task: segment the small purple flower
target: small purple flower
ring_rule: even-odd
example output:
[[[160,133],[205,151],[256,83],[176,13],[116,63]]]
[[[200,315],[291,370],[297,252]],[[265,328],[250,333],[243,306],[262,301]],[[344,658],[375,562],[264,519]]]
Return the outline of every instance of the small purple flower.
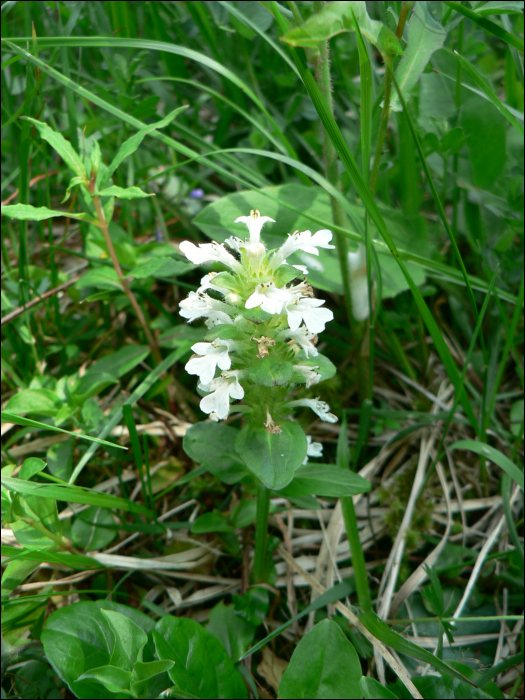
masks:
[[[189,196],[191,198],[197,199],[201,199],[204,195],[205,194],[203,189],[202,188],[198,188],[190,191]]]

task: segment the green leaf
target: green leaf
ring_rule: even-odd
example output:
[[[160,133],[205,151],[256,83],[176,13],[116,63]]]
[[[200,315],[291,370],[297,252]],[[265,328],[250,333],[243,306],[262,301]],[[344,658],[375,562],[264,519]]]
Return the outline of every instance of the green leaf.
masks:
[[[294,475],[294,471],[301,465],[306,455],[307,442],[305,434],[298,424],[291,421],[283,421],[280,426],[282,432],[278,434],[270,434],[264,427],[248,422],[244,425],[236,439],[235,446],[237,451],[251,472],[268,488],[278,490],[283,488],[290,483]]]
[[[49,472],[54,476],[64,481],[68,480],[71,474],[72,468],[72,461],[73,439],[69,438],[64,442],[55,443],[48,448],[46,455],[47,464]],[[21,473],[19,477],[23,478]]]
[[[472,440],[461,440],[450,445],[449,450],[458,449],[463,449],[472,451],[482,456],[487,458],[496,464],[502,469],[524,490],[524,477],[523,470],[517,467],[511,460],[498,450],[490,445]]]
[[[6,412],[19,415],[24,415],[30,413],[48,416],[55,416],[58,412],[62,405],[62,402],[56,393],[49,389],[24,389],[9,399],[5,407]]]
[[[378,682],[374,677],[362,676],[359,682],[363,695],[366,700],[387,700],[399,697],[393,693]]]
[[[133,674],[130,688],[135,697],[159,697],[161,692],[170,686],[171,682],[167,672],[172,668],[174,662],[170,660],[158,660],[149,662],[136,662],[133,669]]]
[[[130,672],[137,660],[142,661],[142,652],[148,640],[147,636],[143,629],[130,618],[117,611],[113,610],[101,609],[100,611],[109,624],[114,636],[114,643],[111,654],[110,660],[110,664]]]
[[[195,534],[201,534],[211,532],[233,532],[234,528],[230,525],[225,517],[218,511],[215,510],[205,514],[196,519],[192,525],[191,532]]]
[[[313,495],[338,498],[346,496],[351,496],[369,491],[371,487],[371,483],[352,471],[332,465],[315,463],[303,465],[296,469],[293,479],[280,493],[285,497],[290,496]]]
[[[117,535],[116,531],[98,526],[107,525],[115,526],[115,520],[110,511],[104,508],[91,507],[76,516],[71,529],[71,538],[76,547],[89,551],[102,549],[107,546],[114,540]]]
[[[141,262],[129,273],[136,279],[141,279],[153,277],[158,278],[167,278],[180,276],[195,268],[195,266],[169,257],[153,257],[143,262]]]
[[[476,14],[483,17],[485,16],[505,14],[516,14],[523,15],[524,5],[523,0],[494,0],[479,5],[473,10]]]
[[[146,135],[158,129],[162,129],[173,121],[179,114],[188,109],[189,105],[184,105],[169,113],[165,118],[153,124],[146,126],[130,137],[121,145],[113,160],[106,170],[101,183],[101,188],[108,182],[117,168],[124,160],[135,152],[142,142]]]
[[[463,102],[460,114],[460,125],[463,129],[467,138],[466,142],[472,171],[473,183],[478,188],[490,190],[501,176],[507,159],[506,150],[506,139],[507,123],[505,118],[486,100],[476,95],[472,95]],[[490,139],[486,134],[490,132]]]
[[[89,222],[96,225],[97,221],[87,214],[83,213],[77,213],[66,211],[51,210],[46,207],[35,207],[29,204],[18,203],[14,205],[6,205],[1,207],[1,211],[2,215],[18,220],[40,221],[57,217],[65,217]]]
[[[64,433],[76,437],[97,443],[122,449],[128,449],[117,444],[111,443],[107,441],[96,438],[79,433],[75,433],[50,425],[22,417],[7,411],[1,411],[1,418],[2,422],[8,422],[20,425],[58,432]]]
[[[237,616],[245,620],[252,625],[258,626],[262,624],[269,608],[270,599],[268,589],[256,586],[250,587],[244,595],[233,595],[232,598]]]
[[[122,692],[130,688],[132,673],[112,665],[107,665],[96,668],[87,671],[77,678],[77,682],[80,683],[84,681],[94,680],[99,682],[112,693],[118,693],[121,698]],[[133,697],[131,693],[123,695],[126,697]],[[94,697],[101,697],[100,694]]]
[[[235,448],[235,443],[238,433],[238,429],[219,423],[201,422],[191,426],[187,431],[183,439],[183,448],[189,457],[201,464],[211,473],[226,484],[234,484],[248,475],[245,464]]]
[[[93,603],[85,602],[61,608],[50,615],[46,621],[46,625],[41,637],[46,657],[56,673],[69,687],[77,698],[108,698],[107,691],[103,691],[98,682],[93,680],[77,680],[85,673],[108,665],[110,659],[114,636],[111,627],[101,611]],[[112,694],[108,697],[116,697]]]
[[[111,267],[105,266],[89,270],[80,277],[75,284],[75,288],[80,289],[91,287],[98,289],[118,290],[122,292],[122,286],[116,271]]]
[[[468,60],[467,60],[456,51],[454,53],[457,59],[469,75],[473,81],[482,91],[506,120],[514,126],[523,137],[524,134],[524,129],[518,121],[501,101],[490,86],[481,76]],[[496,3],[500,4],[504,3]]]
[[[38,458],[31,457],[26,459],[25,459],[22,465],[18,474],[19,478],[29,480],[36,474],[42,471],[46,466],[46,462]]]
[[[148,197],[155,196],[155,193],[146,193],[138,187],[134,186],[126,188],[122,188],[114,185],[112,185],[94,194],[103,197],[115,197],[121,199],[129,200]]]
[[[293,364],[289,362],[270,355],[261,359],[256,359],[249,369],[248,377],[258,385],[270,387],[286,384],[290,381],[293,371]]]
[[[489,700],[492,696],[480,689],[464,681],[446,676],[431,675],[424,677],[418,677],[412,678],[414,684],[421,694],[423,698],[445,698],[453,700],[463,700],[466,698],[474,700]],[[412,697],[399,680],[391,686],[396,691],[397,697],[410,699]]]
[[[43,549],[57,546],[53,535],[60,537],[61,533],[61,524],[58,518],[57,506],[55,501],[51,498],[39,498],[29,495],[24,497],[19,494],[15,494],[12,499],[11,509],[5,519],[11,521],[11,526],[16,539],[23,547]]]
[[[94,363],[76,383],[72,392],[77,405],[83,404],[87,398],[99,393],[105,388],[119,379],[133,369],[149,355],[151,349],[147,346],[135,345],[128,345]]]
[[[492,34],[498,37],[518,50],[522,55],[524,52],[524,43],[522,39],[511,34],[498,25],[486,19],[467,7],[463,5],[459,2],[444,0],[444,4],[466,17],[470,19],[476,24]]]
[[[223,645],[230,658],[236,662],[253,641],[257,627],[245,620],[236,613],[234,605],[225,606],[221,601],[210,611],[209,618],[209,622],[206,627],[207,631],[217,637]]]
[[[192,619],[166,616],[156,624],[153,634],[157,656],[161,659],[168,659],[176,662],[169,672],[170,677],[179,690],[189,693],[198,698],[209,698],[226,699],[247,698],[248,694],[243,681],[220,641]]]
[[[52,552],[48,550],[34,550],[23,548],[14,547],[7,545],[2,545],[1,550],[2,556],[9,557],[14,557],[24,562],[54,563],[63,566],[81,570],[88,569],[101,569],[106,567],[90,557],[82,555],[75,555],[65,552]]]
[[[283,675],[279,688],[279,698],[285,699],[306,698],[362,698],[362,693],[359,683],[362,673],[359,658],[353,646],[337,624],[330,620],[324,620],[312,628],[301,640],[294,650],[290,662]]]
[[[111,508],[119,508],[126,511],[141,513],[152,519],[153,515],[148,509],[137,503],[119,497],[89,489],[74,486],[53,484],[42,484],[15,478],[2,476],[2,485],[9,490],[24,494],[33,495],[42,498],[47,498],[77,503],[81,503]]]
[[[55,131],[45,123],[23,115],[22,119],[26,120],[35,126],[41,137],[49,143],[52,147],[61,157],[67,165],[74,173],[77,176],[87,180],[86,172],[82,161],[70,143],[59,133]]]
[[[355,30],[352,12],[355,17],[361,32],[381,53],[393,56],[399,55],[403,53],[398,40],[394,33],[379,21],[369,19],[365,4],[361,2],[340,1],[329,3],[319,12],[314,14],[302,25],[292,29],[281,37],[281,41],[296,47],[300,46],[315,48],[320,41],[324,41],[344,32]]]
[[[408,26],[408,42],[403,56],[396,70],[395,75],[405,100],[408,101],[411,94],[433,53],[442,47],[448,33],[441,23],[436,21],[429,10],[428,2],[421,0],[416,4]],[[392,98],[390,106],[392,111],[402,111],[402,106],[396,93]]]

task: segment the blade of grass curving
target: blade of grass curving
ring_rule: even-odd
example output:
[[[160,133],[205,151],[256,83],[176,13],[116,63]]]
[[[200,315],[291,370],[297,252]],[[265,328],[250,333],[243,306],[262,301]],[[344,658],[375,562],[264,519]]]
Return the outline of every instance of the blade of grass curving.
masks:
[[[496,464],[505,472],[524,490],[524,476],[523,471],[501,452],[492,446],[473,440],[461,440],[450,445],[449,450],[458,449],[462,449],[472,451],[490,460]]]
[[[522,54],[524,53],[524,41],[514,36],[498,25],[491,21],[479,16],[477,13],[462,5],[459,2],[444,0],[444,4],[456,11],[490,33],[496,36],[508,44],[516,49]]]
[[[448,221],[433,179],[425,157],[410,113],[395,76],[392,73],[392,78],[396,88],[398,96],[403,108],[403,112],[406,118],[414,140],[418,154],[434,199],[437,210],[445,228],[464,279],[467,289],[469,298],[476,320],[478,317],[478,311],[472,288],[470,284],[467,272],[454,235]],[[480,336],[481,345],[486,362],[486,354],[482,336]]]
[[[84,439],[96,443],[124,450],[129,448],[91,436],[66,430],[58,427],[33,420],[8,412],[2,410],[1,415],[1,420],[10,423],[18,425],[59,432],[67,434],[77,438]]]
[[[517,129],[522,136],[524,135],[524,129],[501,101],[496,94],[471,64],[471,63],[462,56],[455,50],[454,54],[463,67],[477,86],[484,92],[486,96],[494,106],[509,122],[513,126]]]
[[[135,513],[140,513],[152,519],[153,515],[150,510],[137,503],[115,496],[90,489],[70,485],[44,484],[38,482],[2,476],[1,484],[8,490],[27,495],[43,498],[49,498],[72,503],[79,503],[108,508],[114,508]]]
[[[435,668],[441,672],[467,682],[471,685],[476,686],[462,674],[451,667],[446,663],[429,651],[406,639],[392,629],[373,612],[367,612],[360,615],[359,619],[363,624],[373,635],[384,643],[399,652],[407,655],[422,662],[431,664]]]
[[[273,117],[258,97],[247,84],[227,67],[206,55],[189,48],[170,43],[147,39],[138,39],[98,36],[100,37],[42,37],[37,40],[38,49],[63,47],[72,48],[124,48],[136,51],[143,49],[154,51],[163,51],[181,56],[198,63],[226,78],[243,92],[257,107],[263,113],[282,140],[288,154],[294,158],[298,157],[293,147],[281,130]],[[25,46],[28,40],[27,38],[13,38],[8,42],[18,46]]]
[[[123,404],[133,406],[148,390],[164,372],[168,370],[182,357],[190,350],[192,343],[188,342],[175,350],[157,366],[133,392]],[[99,434],[100,439],[106,437],[122,418],[122,407],[115,407],[113,411],[112,415],[108,417],[106,424]],[[92,445],[86,452],[76,466],[70,478],[69,483],[74,484],[79,475],[96,450],[96,446]]]
[[[319,90],[314,78],[304,63],[304,59],[299,57],[299,53],[290,47],[293,56],[305,86],[313,101],[317,112],[330,137],[339,156],[365,206],[384,239],[401,270],[409,286],[417,306],[431,335],[438,353],[455,388],[459,387],[459,373],[451,354],[440,330],[421,293],[400,257],[398,251],[370,190],[365,182],[347,145]],[[460,400],[464,410],[474,430],[478,431],[477,421],[468,396],[465,392],[461,392]],[[283,32],[288,29],[276,3],[271,1],[271,6]]]

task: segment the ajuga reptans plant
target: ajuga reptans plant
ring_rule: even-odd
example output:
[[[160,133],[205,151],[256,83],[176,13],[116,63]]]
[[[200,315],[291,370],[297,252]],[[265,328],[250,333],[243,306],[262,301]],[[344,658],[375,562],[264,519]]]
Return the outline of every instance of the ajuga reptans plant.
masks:
[[[287,258],[299,250],[318,256],[318,248],[335,248],[330,243],[333,235],[329,230],[294,232],[278,250],[268,251],[260,236],[263,225],[274,220],[252,210],[249,216],[241,216],[234,221],[247,224],[249,239],[230,237],[222,244],[215,242],[197,245],[187,241],[182,242],[179,249],[194,265],[218,261],[228,268],[229,272],[209,273],[202,278],[200,287],[180,303],[180,314],[190,322],[203,317],[209,330],[204,341],[193,345],[194,354],[186,365],[186,371],[199,377],[198,388],[205,393],[199,407],[214,420],[224,420],[231,412],[242,412],[248,421],[265,429],[270,434],[282,434],[283,422],[289,421],[293,407],[308,406],[324,421],[336,422],[337,418],[330,412],[327,404],[319,399],[304,398],[290,399],[289,393],[303,384],[307,389],[334,374],[334,367],[316,348],[318,336],[333,317],[333,312],[323,307],[325,301],[315,298],[305,276],[309,272],[305,266],[287,264]],[[308,456],[320,456],[322,446],[308,439]],[[243,403],[230,403],[242,399]]]

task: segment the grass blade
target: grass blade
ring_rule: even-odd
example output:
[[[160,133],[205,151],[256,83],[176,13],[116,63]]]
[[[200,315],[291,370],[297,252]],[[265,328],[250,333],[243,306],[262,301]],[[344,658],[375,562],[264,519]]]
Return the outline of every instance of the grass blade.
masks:
[[[524,42],[511,34],[493,22],[479,15],[465,6],[460,4],[459,2],[444,0],[444,4],[456,11],[490,33],[496,36],[508,44],[516,49],[522,54],[524,53]]]

